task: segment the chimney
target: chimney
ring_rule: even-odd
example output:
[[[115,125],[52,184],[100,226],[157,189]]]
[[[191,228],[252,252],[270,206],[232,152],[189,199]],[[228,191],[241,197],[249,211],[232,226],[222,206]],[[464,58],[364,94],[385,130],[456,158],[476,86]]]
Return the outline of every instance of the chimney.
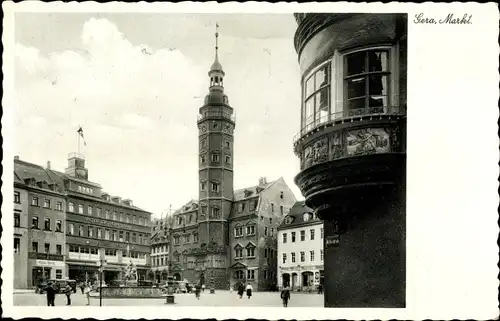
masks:
[[[267,180],[266,177],[260,177],[259,180],[259,186],[262,186],[267,184]]]
[[[14,160],[17,161],[15,160],[19,160],[19,156],[15,155],[17,156],[14,156]]]
[[[51,162],[49,161],[47,161],[47,165],[46,168],[50,170],[51,168]]]

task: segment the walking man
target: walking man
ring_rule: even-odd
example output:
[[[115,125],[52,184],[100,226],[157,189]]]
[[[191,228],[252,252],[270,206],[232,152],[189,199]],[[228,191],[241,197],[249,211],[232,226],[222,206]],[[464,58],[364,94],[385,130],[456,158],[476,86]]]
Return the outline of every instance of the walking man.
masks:
[[[70,285],[68,284],[66,284],[64,291],[66,295],[67,301],[67,305],[71,305],[71,296],[70,298],[72,290],[72,289]]]
[[[54,305],[56,291],[51,281],[50,283],[48,283],[44,290],[46,291],[47,295],[47,305],[50,306],[55,306],[55,303]]]
[[[90,284],[88,283],[85,284],[84,292],[86,296],[87,300],[87,304],[85,305],[90,305],[90,293],[91,291]]]
[[[286,307],[287,307],[289,299],[290,299],[290,291],[288,287],[289,286],[285,286],[281,292],[281,298],[283,302],[283,306]]]
[[[238,288],[238,294],[240,298],[241,299],[244,293],[245,289],[245,287],[243,283],[239,283]]]

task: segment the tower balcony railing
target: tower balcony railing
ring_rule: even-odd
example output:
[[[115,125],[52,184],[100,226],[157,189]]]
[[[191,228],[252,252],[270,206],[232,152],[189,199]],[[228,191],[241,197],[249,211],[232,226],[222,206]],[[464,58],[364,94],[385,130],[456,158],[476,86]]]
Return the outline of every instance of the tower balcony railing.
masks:
[[[233,122],[237,121],[236,120],[236,116],[232,113],[227,112],[223,111],[204,111],[203,113],[199,114],[198,115],[198,122],[199,122],[206,119],[215,118],[221,118],[229,120]]]
[[[75,152],[70,153],[68,154],[68,158],[76,158],[85,159],[85,156],[83,154]]]
[[[404,106],[390,106],[350,109],[325,115],[309,122],[304,125],[298,133],[294,136],[293,141],[294,146],[296,147],[298,142],[305,136],[313,132],[318,128],[339,123],[343,123],[347,121],[351,121],[357,118],[363,118],[375,116],[392,115],[399,116],[406,115],[406,105]]]

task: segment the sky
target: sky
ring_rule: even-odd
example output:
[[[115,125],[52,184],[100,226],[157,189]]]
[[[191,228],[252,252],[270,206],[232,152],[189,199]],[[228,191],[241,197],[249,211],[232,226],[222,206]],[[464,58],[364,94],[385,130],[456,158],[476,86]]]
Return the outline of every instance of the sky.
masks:
[[[293,153],[292,140],[300,125],[300,73],[293,41],[296,24],[292,14],[172,14],[120,13],[116,14],[66,13],[17,13],[15,20],[15,130],[15,153],[22,160],[42,165],[50,161],[53,169],[64,171],[69,153],[78,151],[77,128],[82,125],[86,145],[80,144],[80,153],[85,155],[90,180],[101,184],[105,192],[134,200],[134,204],[158,216],[170,206],[175,209],[198,196],[198,143],[197,114],[208,91],[208,70],[214,59],[215,23],[219,24],[219,57],[225,71],[225,91],[236,115],[234,162],[234,188],[257,185],[260,176],[273,180],[283,176],[298,200],[303,198],[293,180],[299,169],[299,160]]]

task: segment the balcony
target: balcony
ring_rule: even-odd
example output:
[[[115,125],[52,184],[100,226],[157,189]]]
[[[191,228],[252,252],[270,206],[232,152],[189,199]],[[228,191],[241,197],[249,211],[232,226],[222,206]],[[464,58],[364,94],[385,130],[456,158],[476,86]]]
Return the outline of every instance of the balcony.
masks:
[[[367,119],[373,119],[375,116],[380,118],[394,116],[401,116],[406,115],[406,105],[402,107],[397,106],[385,107],[376,107],[353,109],[342,111],[323,116],[308,123],[303,126],[300,131],[294,136],[293,141],[295,151],[300,150],[300,141],[304,138],[324,128],[347,122],[360,121]]]
[[[220,111],[206,111],[201,114],[198,115],[198,122],[200,122],[207,119],[225,119],[235,123],[236,119],[235,115],[232,113]]]

